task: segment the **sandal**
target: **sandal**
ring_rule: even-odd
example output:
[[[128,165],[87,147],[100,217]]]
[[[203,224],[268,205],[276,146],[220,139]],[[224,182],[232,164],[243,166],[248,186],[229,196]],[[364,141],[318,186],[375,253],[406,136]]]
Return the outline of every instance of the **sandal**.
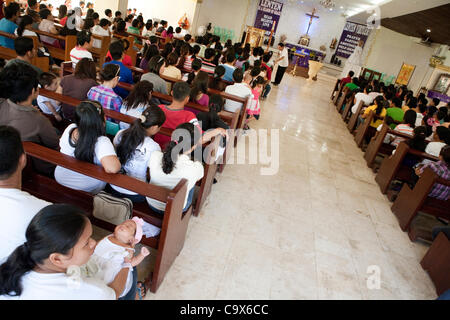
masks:
[[[145,285],[144,282],[140,281],[137,282],[138,285],[140,284],[141,286],[137,286],[137,291],[139,298],[139,300],[143,300],[145,298],[147,290]],[[143,293],[142,291],[143,289]]]

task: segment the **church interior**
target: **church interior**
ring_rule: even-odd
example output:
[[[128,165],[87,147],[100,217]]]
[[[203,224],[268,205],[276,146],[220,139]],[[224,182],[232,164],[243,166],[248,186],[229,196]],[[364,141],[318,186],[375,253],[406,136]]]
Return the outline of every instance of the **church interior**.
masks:
[[[0,0],[0,159],[0,206],[12,211],[0,213],[0,238],[11,247],[0,252],[0,299],[100,299],[163,300],[450,300],[450,9],[448,0],[179,0],[157,1],[125,0],[15,0]],[[65,235],[65,246],[81,259],[67,258],[60,249],[36,249],[40,243],[49,243],[70,230],[78,235]],[[75,281],[83,289],[62,291],[43,274],[74,280],[74,268],[80,275]],[[70,227],[54,223],[54,229],[39,220],[66,210],[74,217]],[[176,133],[181,128],[200,133],[186,149],[176,154],[191,139]],[[11,267],[28,253],[27,272]],[[84,213],[83,228],[75,230],[77,212]],[[18,131],[21,143],[11,146]],[[94,117],[101,124],[94,135]],[[132,228],[131,240],[123,235]],[[38,297],[38,287],[47,291]],[[77,248],[84,238],[84,249]],[[21,287],[13,284],[22,278]]]

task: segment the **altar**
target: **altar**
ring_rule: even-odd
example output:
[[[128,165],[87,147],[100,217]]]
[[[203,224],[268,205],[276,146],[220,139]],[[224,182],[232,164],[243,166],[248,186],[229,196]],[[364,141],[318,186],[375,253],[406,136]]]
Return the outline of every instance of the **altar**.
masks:
[[[309,77],[309,61],[315,61],[322,62],[326,56],[326,52],[302,45],[289,43],[288,42],[285,44],[288,50],[289,60],[289,66],[286,72],[307,78]]]

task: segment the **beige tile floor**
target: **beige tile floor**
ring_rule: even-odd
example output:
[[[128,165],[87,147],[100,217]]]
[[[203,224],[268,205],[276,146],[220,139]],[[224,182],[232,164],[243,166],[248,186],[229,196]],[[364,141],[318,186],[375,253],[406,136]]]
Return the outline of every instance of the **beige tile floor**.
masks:
[[[390,209],[390,203],[380,192],[374,180],[374,175],[366,166],[362,153],[357,147],[329,99],[334,80],[323,75],[317,82],[286,75],[281,86],[273,90],[268,100],[263,103],[261,120],[251,126],[255,128],[280,129],[280,170],[275,176],[260,176],[259,165],[235,165],[227,167],[214,186],[205,208],[198,218],[191,218],[185,246],[156,294],[148,293],[146,299],[433,299],[437,297],[432,282],[419,263],[428,248],[423,244],[410,242],[406,234],[401,231]],[[381,289],[367,289],[367,267],[377,265],[381,271]]]

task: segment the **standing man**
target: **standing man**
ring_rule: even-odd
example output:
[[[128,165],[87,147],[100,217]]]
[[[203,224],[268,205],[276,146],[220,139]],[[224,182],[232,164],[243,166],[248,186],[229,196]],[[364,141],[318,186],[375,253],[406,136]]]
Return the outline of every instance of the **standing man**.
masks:
[[[283,43],[279,43],[278,48],[279,51],[277,60],[275,60],[275,64],[278,64],[277,72],[276,75],[274,83],[273,81],[274,86],[278,86],[281,82],[285,72],[289,64],[288,57],[288,53],[287,49]]]
[[[351,54],[347,60],[343,70],[341,74],[341,79],[346,77],[350,71],[353,71],[356,76],[359,76],[361,70],[362,62],[362,55],[364,43],[364,41],[360,40],[357,47],[355,47],[355,51]]]

